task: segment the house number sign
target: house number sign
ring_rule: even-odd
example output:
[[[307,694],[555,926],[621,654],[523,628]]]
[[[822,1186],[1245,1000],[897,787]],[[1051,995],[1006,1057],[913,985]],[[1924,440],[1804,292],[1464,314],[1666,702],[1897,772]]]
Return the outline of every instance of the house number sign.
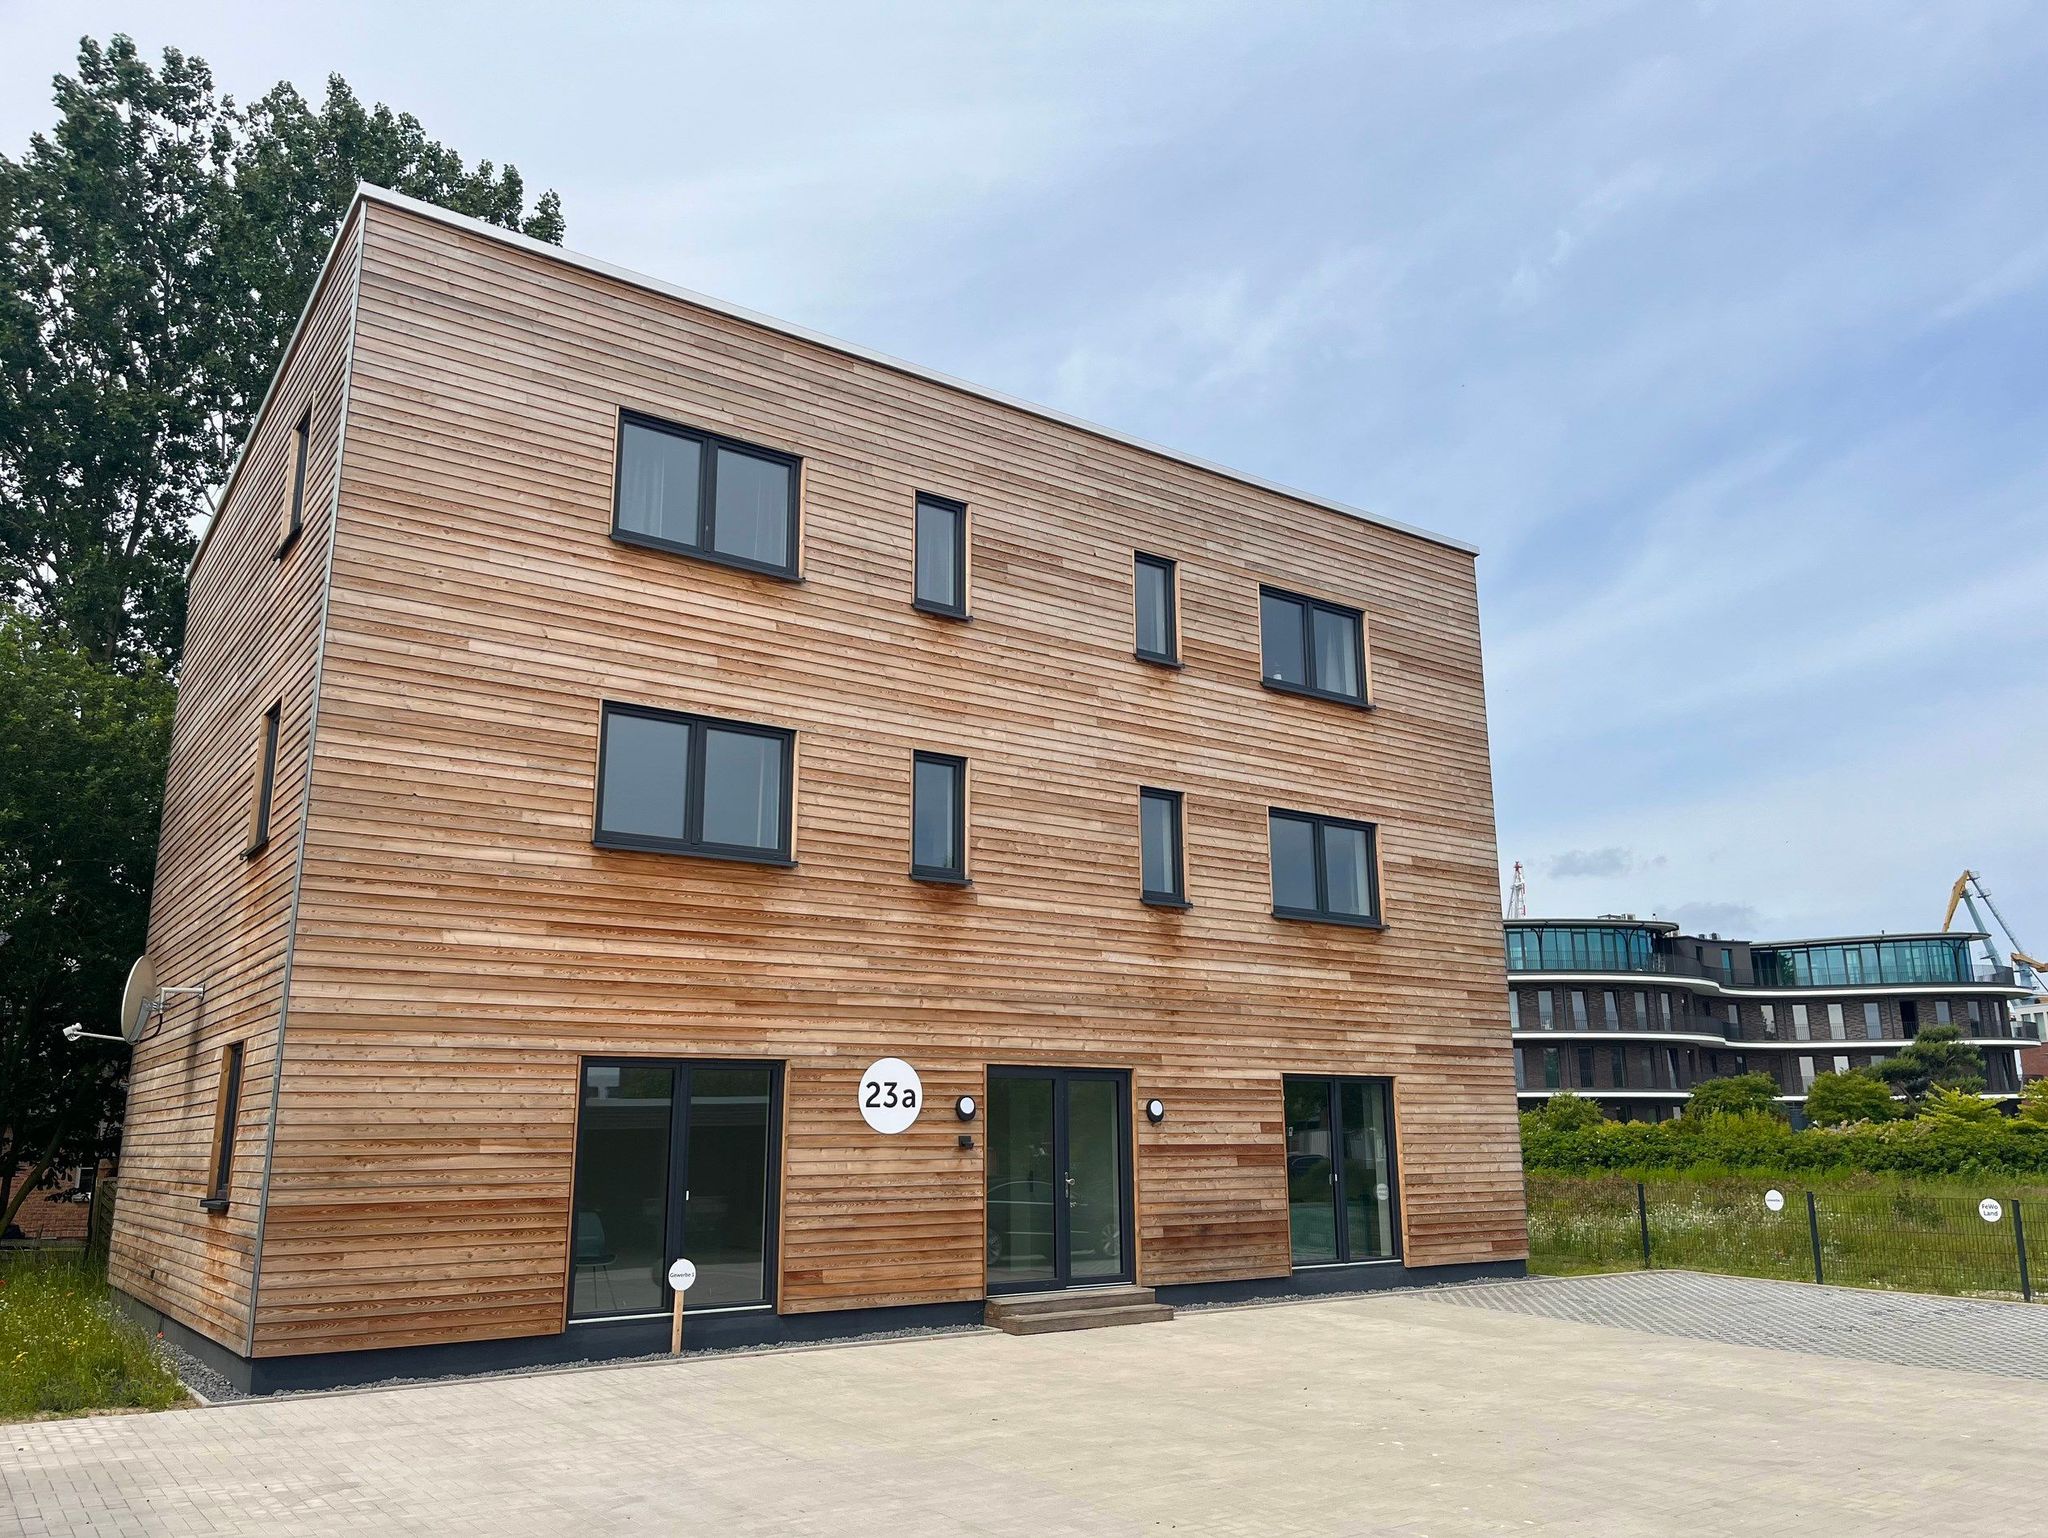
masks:
[[[894,1134],[907,1130],[917,1119],[923,1098],[921,1082],[916,1070],[899,1058],[889,1057],[875,1061],[863,1074],[859,1089],[859,1107],[867,1125],[879,1133]]]

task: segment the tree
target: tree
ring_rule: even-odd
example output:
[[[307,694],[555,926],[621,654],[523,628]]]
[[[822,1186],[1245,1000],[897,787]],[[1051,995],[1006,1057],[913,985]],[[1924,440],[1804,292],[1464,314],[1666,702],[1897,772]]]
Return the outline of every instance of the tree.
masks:
[[[1774,1112],[1778,1085],[1771,1076],[1761,1073],[1749,1073],[1723,1078],[1709,1079],[1697,1085],[1688,1097],[1684,1114],[1695,1118],[1717,1113]]]
[[[1818,1126],[1833,1126],[1862,1121],[1871,1122],[1890,1120],[1896,1113],[1890,1085],[1866,1068],[1842,1073],[1824,1073],[1817,1075],[1808,1089],[1805,1111],[1809,1121]]]
[[[103,1030],[111,1022],[126,968],[143,945],[162,788],[161,769],[171,723],[172,689],[154,665],[131,676],[111,672],[33,619],[0,614],[0,927],[9,937],[0,948],[0,1232],[51,1169],[94,1160],[110,1150],[126,1056],[117,1046],[64,1041],[60,1030],[73,1022]]]
[[[1893,1056],[1875,1065],[1874,1072],[1897,1093],[1904,1094],[1915,1107],[1935,1085],[1974,1093],[1984,1088],[1983,1058],[1980,1050],[1962,1041],[1960,1029],[1952,1025],[1936,1025],[1923,1030],[1917,1038]]]
[[[2048,1123],[2048,1079],[2034,1079],[2026,1082],[2020,1091],[2017,1114],[2020,1120],[2037,1123]]]
[[[1981,1126],[1996,1124],[2004,1119],[1997,1105],[1975,1093],[1936,1084],[1926,1093],[1919,1107],[1919,1117],[1932,1122]]]
[[[224,479],[358,181],[369,180],[556,243],[564,233],[558,198],[547,192],[527,215],[520,173],[482,162],[472,171],[410,116],[362,106],[337,75],[317,113],[288,85],[278,85],[245,114],[215,92],[207,64],[169,49],[156,69],[118,34],[106,46],[83,40],[77,76],[56,80],[59,122],[17,161],[0,156],[0,597],[59,627],[93,659],[131,671],[151,657],[174,667],[182,636],[185,571],[208,490]]]
[[[1598,1125],[1606,1119],[1603,1110],[1595,1100],[1568,1093],[1552,1095],[1538,1113],[1548,1130],[1560,1132],[1573,1131]]]

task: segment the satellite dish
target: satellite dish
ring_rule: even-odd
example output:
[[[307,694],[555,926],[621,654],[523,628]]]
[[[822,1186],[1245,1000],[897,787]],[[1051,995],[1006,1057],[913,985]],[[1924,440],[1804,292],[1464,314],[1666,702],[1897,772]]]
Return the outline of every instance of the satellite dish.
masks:
[[[121,1036],[132,1045],[139,1040],[157,999],[158,987],[153,965],[145,952],[133,964],[125,986],[120,1011],[119,1028]]]

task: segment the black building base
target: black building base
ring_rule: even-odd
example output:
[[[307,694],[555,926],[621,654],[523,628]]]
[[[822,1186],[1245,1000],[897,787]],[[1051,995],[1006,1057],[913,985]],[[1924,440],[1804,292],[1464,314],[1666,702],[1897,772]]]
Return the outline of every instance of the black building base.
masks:
[[[580,1323],[554,1335],[254,1359],[245,1357],[117,1289],[114,1297],[125,1315],[207,1365],[242,1392],[255,1395],[340,1388],[392,1381],[512,1371],[664,1354],[672,1327],[666,1316]],[[685,1352],[812,1343],[912,1330],[970,1327],[983,1322],[984,1301],[791,1314],[763,1310],[685,1312]],[[1413,1269],[1396,1263],[1317,1268],[1272,1278],[1158,1287],[1160,1301],[1186,1305],[1259,1301],[1520,1277],[1527,1271],[1523,1261]]]

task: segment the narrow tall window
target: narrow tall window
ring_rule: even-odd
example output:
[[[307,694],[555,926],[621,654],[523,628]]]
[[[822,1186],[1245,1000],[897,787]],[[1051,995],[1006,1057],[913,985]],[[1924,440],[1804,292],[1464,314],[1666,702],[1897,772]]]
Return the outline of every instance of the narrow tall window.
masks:
[[[967,508],[961,503],[921,493],[916,501],[914,537],[914,606],[921,610],[949,618],[967,618],[968,549]]]
[[[1551,990],[1543,989],[1537,991],[1536,997],[1538,1006],[1539,1028],[1546,1031],[1554,1029],[1554,996]]]
[[[1829,1003],[1827,1007],[1829,1034],[1831,1039],[1842,1040],[1846,1038],[1846,1027],[1844,1006],[1839,1003]]]
[[[1170,665],[1179,663],[1178,650],[1175,562],[1139,552],[1134,558],[1134,585],[1136,656],[1141,660]]]
[[[1362,613],[1358,610],[1272,589],[1261,589],[1262,678],[1268,687],[1356,704],[1365,704],[1365,666]]]
[[[224,1210],[228,1203],[243,1063],[243,1044],[235,1041],[223,1050],[219,1072],[209,1185],[200,1205],[210,1210]]]
[[[1511,990],[1509,997],[1511,1024],[1511,1031],[1520,1031],[1524,1029],[1523,1021],[1522,996],[1519,990]]]
[[[1626,1088],[1628,1084],[1625,1050],[1618,1046],[1611,1049],[1611,1071],[1613,1088]]]
[[[1586,1029],[1588,1024],[1587,994],[1582,990],[1570,990],[1570,1003],[1573,1028],[1581,1030]]]
[[[958,757],[920,752],[913,758],[911,875],[918,880],[959,883],[966,881],[966,760]]]
[[[248,853],[253,854],[261,850],[269,841],[281,716],[281,700],[265,711],[261,727],[256,794]]]
[[[1274,915],[1377,927],[1380,920],[1376,863],[1376,828],[1371,824],[1272,809],[1269,813],[1269,838]]]
[[[1633,992],[1634,1018],[1634,1026],[1638,1029],[1646,1029],[1651,1025],[1647,991],[1638,990]]]
[[[1881,1009],[1878,1003],[1866,1000],[1862,1005],[1865,1035],[1865,1039],[1876,1040],[1882,1038]]]
[[[1545,1088],[1554,1090],[1561,1087],[1560,1060],[1561,1054],[1558,1048],[1545,1048],[1543,1052],[1543,1071]]]
[[[1810,1019],[1808,1006],[1802,1003],[1791,1006],[1794,1038],[1802,1041],[1811,1039]]]
[[[289,549],[303,530],[304,501],[310,431],[310,405],[294,428],[289,490],[285,514],[285,523],[278,551],[280,557]]]
[[[604,847],[690,854],[767,863],[787,863],[791,857],[791,760],[795,735],[788,730],[606,702],[603,707],[594,842]]]
[[[1603,990],[1602,994],[1604,1017],[1604,1027],[1609,1030],[1618,1030],[1620,1025],[1616,993],[1612,990]]]
[[[622,413],[618,446],[613,537],[623,542],[674,551],[721,564],[793,579],[797,573],[799,460],[786,454],[633,413]]]
[[[1141,870],[1141,899],[1150,905],[1173,907],[1186,906],[1182,826],[1182,795],[1176,791],[1142,788],[1140,794]]]

